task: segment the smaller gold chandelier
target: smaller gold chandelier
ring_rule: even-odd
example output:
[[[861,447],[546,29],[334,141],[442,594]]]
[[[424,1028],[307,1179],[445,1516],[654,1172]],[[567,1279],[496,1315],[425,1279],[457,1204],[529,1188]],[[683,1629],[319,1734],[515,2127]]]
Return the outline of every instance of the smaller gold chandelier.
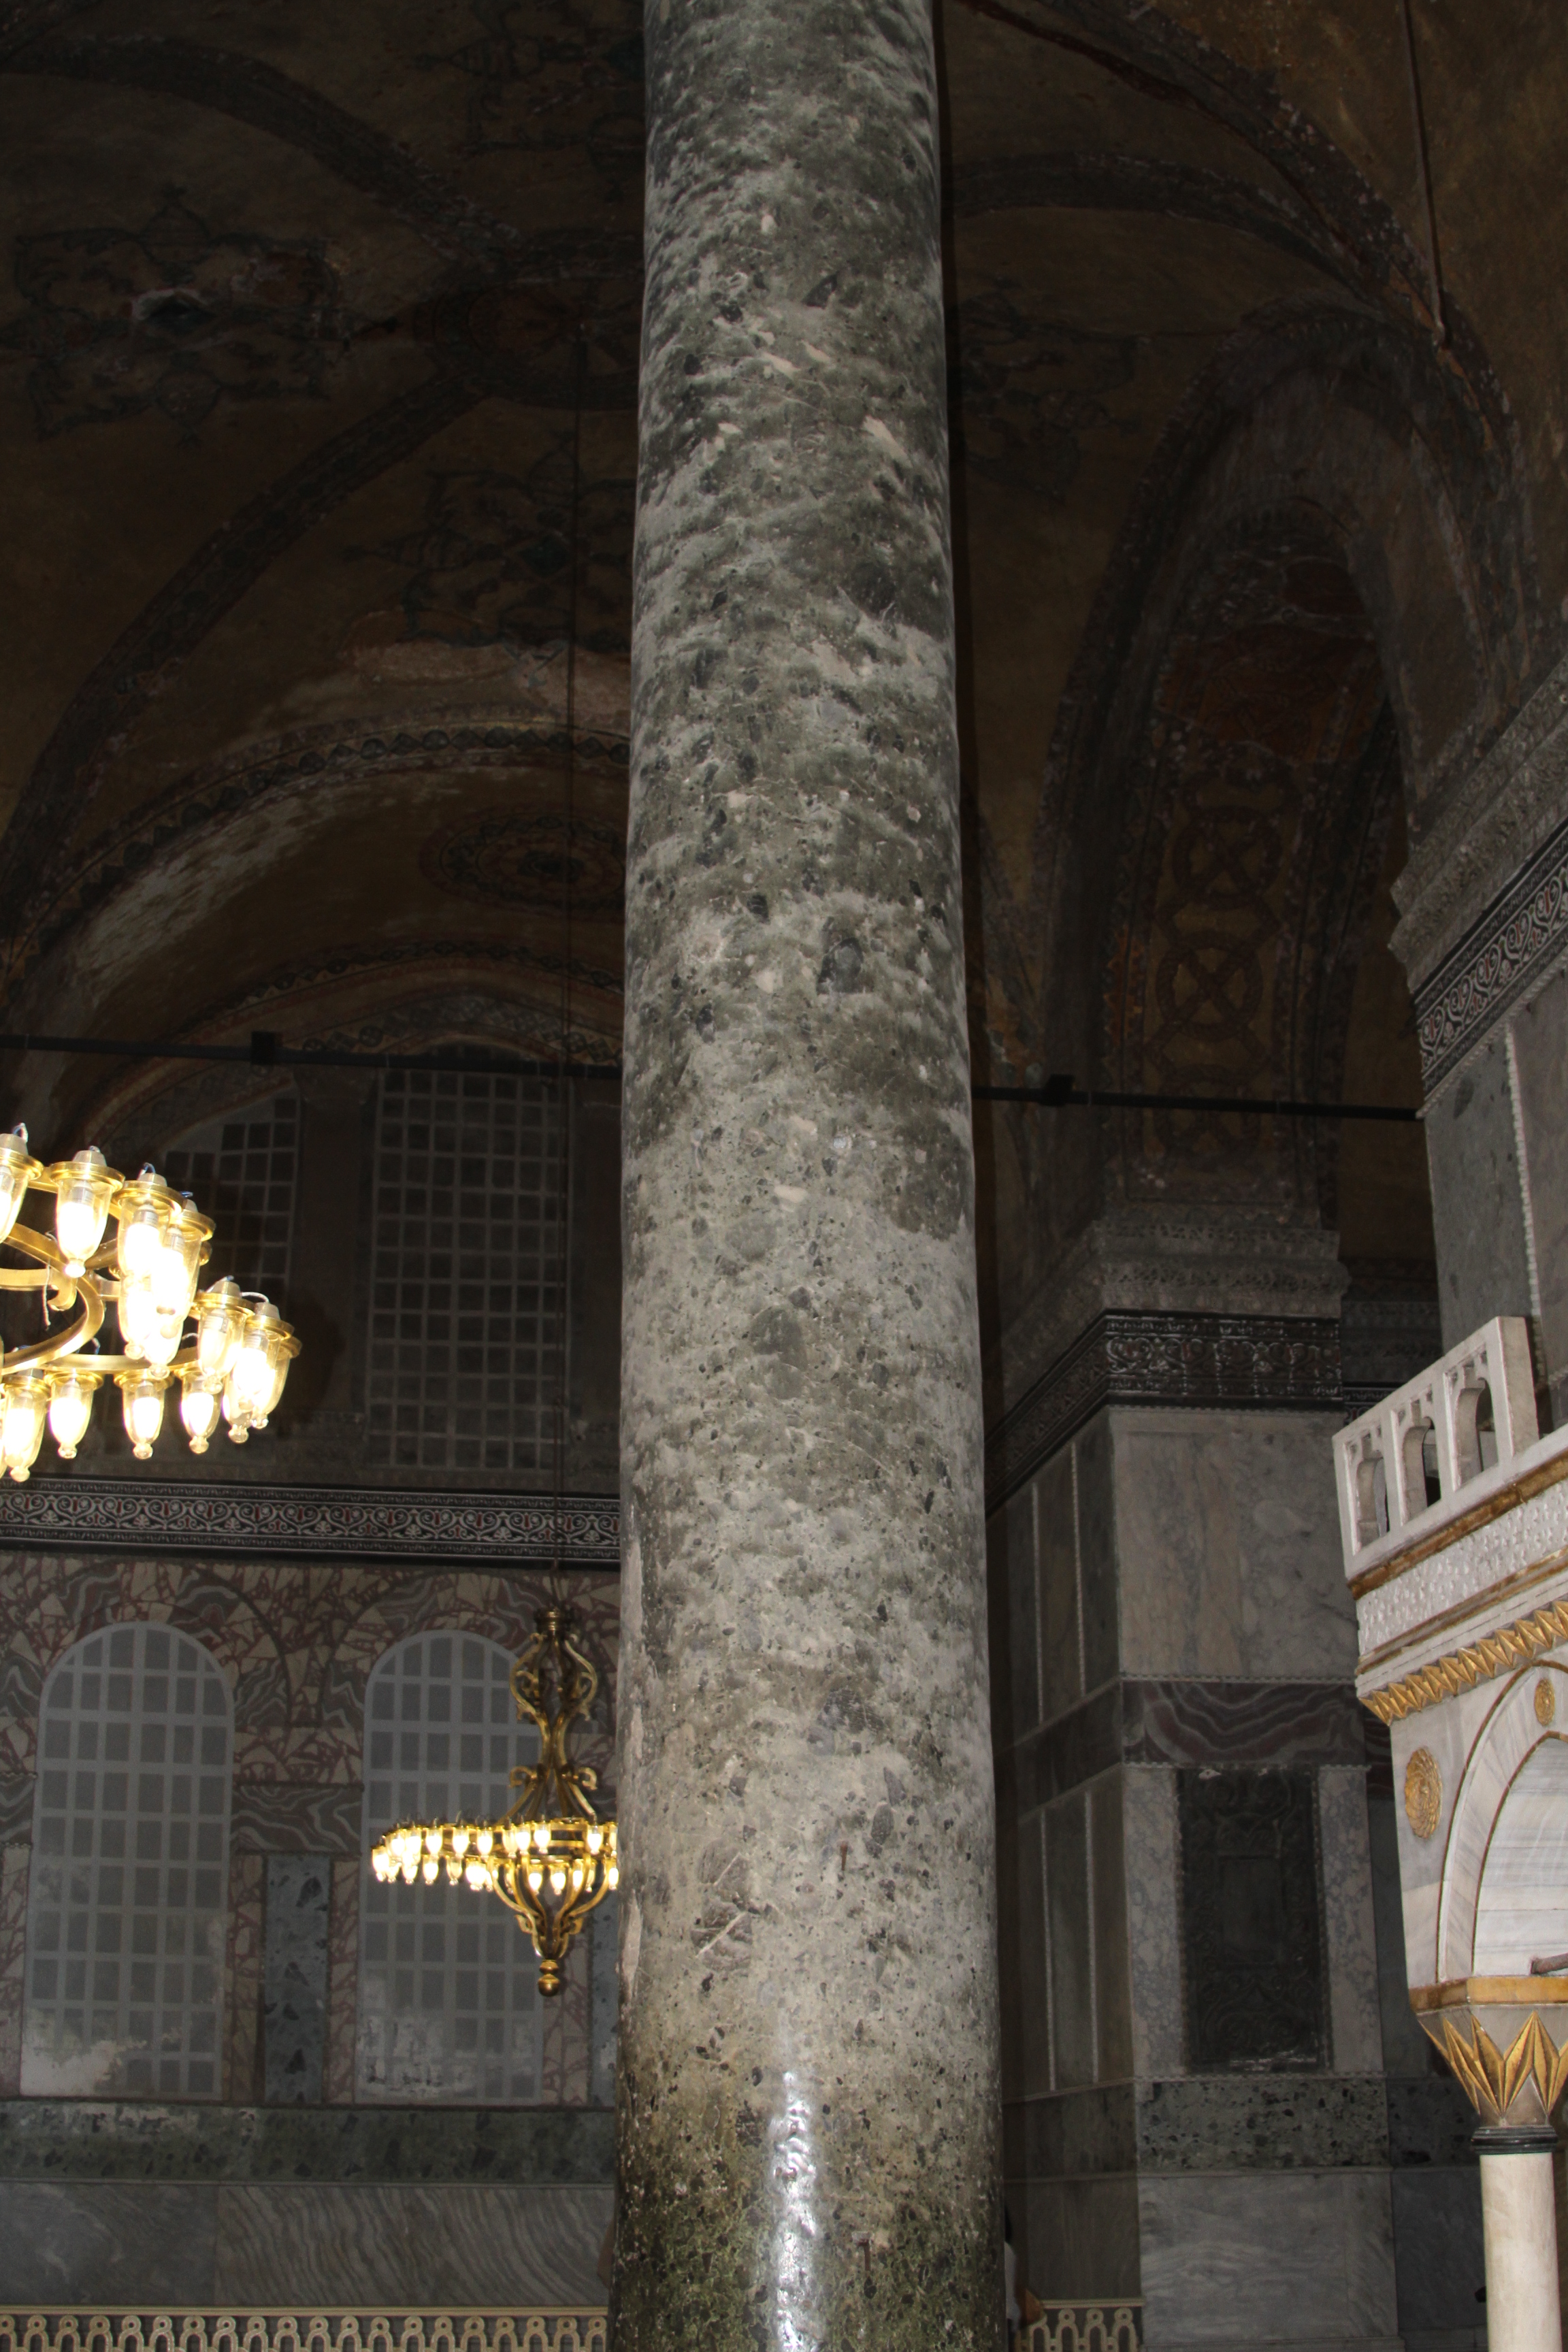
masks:
[[[597,1785],[594,1768],[571,1763],[566,1751],[571,1727],[590,1711],[599,1684],[595,1668],[571,1643],[577,1623],[571,1610],[550,1605],[537,1612],[535,1635],[513,1664],[510,1682],[520,1717],[530,1716],[540,1730],[539,1762],[516,1768],[509,1777],[519,1796],[502,1822],[488,1823],[401,1823],[374,1848],[370,1863],[377,1881],[434,1884],[444,1868],[448,1883],[498,1895],[530,1937],[540,1960],[539,1990],[545,1997],[558,1993],[570,1943],[619,1877],[616,1822],[599,1820],[589,1794]]]

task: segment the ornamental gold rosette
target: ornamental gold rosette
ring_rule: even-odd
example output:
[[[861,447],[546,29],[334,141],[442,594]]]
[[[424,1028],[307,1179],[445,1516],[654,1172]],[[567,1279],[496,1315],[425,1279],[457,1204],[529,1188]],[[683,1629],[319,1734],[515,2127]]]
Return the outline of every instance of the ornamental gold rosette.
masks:
[[[599,1818],[591,1797],[598,1783],[594,1768],[574,1763],[567,1753],[574,1725],[588,1716],[598,1688],[598,1672],[573,1642],[577,1620],[565,1607],[549,1606],[537,1612],[535,1635],[515,1662],[510,1680],[518,1712],[536,1723],[541,1743],[537,1763],[515,1768],[509,1778],[519,1795],[504,1820],[493,1822],[401,1823],[381,1839],[371,1854],[371,1866],[378,1881],[434,1884],[443,1869],[449,1883],[499,1895],[529,1936],[540,1960],[540,1993],[556,1995],[570,1945],[595,1907],[619,1883],[616,1823]]]
[[[0,1245],[29,1262],[23,1267],[0,1266],[0,1289],[41,1292],[46,1329],[38,1340],[0,1353],[0,1469],[20,1483],[28,1477],[47,1425],[62,1459],[72,1459],[89,1425],[97,1390],[110,1379],[121,1390],[123,1423],[137,1460],[148,1460],[163,1424],[167,1392],[178,1382],[181,1417],[193,1451],[202,1454],[222,1419],[236,1444],[266,1428],[300,1343],[269,1300],[225,1278],[198,1296],[197,1284],[216,1228],[188,1195],[175,1192],[149,1164],[130,1181],[110,1167],[95,1146],[48,1167],[31,1157],[25,1126],[0,1137]],[[31,1193],[55,1196],[53,1235],[19,1221],[24,1203]],[[123,1354],[99,1353],[96,1340],[110,1305],[115,1308]],[[49,1318],[74,1313],[75,1319],[54,1330]]]

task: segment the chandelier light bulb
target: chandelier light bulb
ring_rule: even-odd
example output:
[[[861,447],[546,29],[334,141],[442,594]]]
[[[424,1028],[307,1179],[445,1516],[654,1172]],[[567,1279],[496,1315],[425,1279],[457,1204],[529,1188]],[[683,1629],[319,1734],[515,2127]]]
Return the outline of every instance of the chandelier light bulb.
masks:
[[[198,1366],[182,1372],[181,1418],[194,1454],[204,1454],[222,1416],[222,1381],[203,1374]]]
[[[143,1339],[142,1353],[150,1363],[165,1368],[172,1364],[180,1349],[184,1335],[184,1318],[182,1315],[158,1308],[154,1304]]]
[[[12,1133],[0,1135],[0,1241],[4,1241],[15,1223],[32,1180],[43,1172],[27,1150],[27,1129],[21,1124]]]
[[[175,1198],[152,1271],[153,1297],[161,1311],[177,1317],[182,1324],[194,1307],[201,1260],[214,1230],[209,1221],[201,1216],[190,1201]]]
[[[244,1333],[247,1312],[239,1286],[226,1276],[203,1293],[195,1304],[197,1321],[197,1360],[204,1374],[221,1379],[228,1373]]]
[[[97,1379],[84,1377],[74,1370],[52,1381],[47,1412],[48,1426],[61,1459],[73,1459],[89,1425]]]
[[[150,1370],[142,1373],[119,1376],[122,1393],[122,1419],[136,1459],[150,1460],[154,1443],[162,1428],[165,1398],[166,1373]]]
[[[112,1196],[121,1181],[117,1173],[108,1168],[101,1152],[94,1145],[78,1152],[68,1163],[60,1163],[51,1173],[57,1180],[56,1231],[66,1262],[64,1272],[71,1278],[79,1277],[101,1241]]]
[[[23,1374],[7,1381],[0,1393],[0,1465],[17,1483],[26,1481],[41,1445],[48,1402],[48,1382],[39,1374]]]

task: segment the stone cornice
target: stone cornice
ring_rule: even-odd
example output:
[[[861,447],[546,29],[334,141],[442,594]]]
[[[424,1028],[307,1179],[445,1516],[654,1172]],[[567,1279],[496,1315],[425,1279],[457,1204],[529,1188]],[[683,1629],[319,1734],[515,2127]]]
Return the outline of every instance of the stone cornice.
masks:
[[[555,1559],[578,1567],[616,1569],[619,1561],[619,1504],[614,1496],[568,1495],[558,1507],[549,1495],[248,1485],[225,1481],[168,1481],[82,1476],[37,1479],[0,1488],[0,1549],[65,1549],[79,1551],[128,1549],[237,1558],[260,1555],[408,1561],[411,1565],[496,1566]]]
[[[999,1422],[987,1440],[987,1509],[997,1508],[1096,1412],[1108,1403],[1337,1412],[1342,1397],[1338,1320],[1326,1317],[1114,1310],[1105,1310]]]
[[[1393,891],[1403,914],[1392,943],[1407,969],[1419,1007],[1427,1001],[1441,968],[1447,971],[1471,940],[1488,930],[1492,914],[1512,892],[1568,815],[1568,658],[1558,665],[1450,798],[1429,831],[1416,842]]]

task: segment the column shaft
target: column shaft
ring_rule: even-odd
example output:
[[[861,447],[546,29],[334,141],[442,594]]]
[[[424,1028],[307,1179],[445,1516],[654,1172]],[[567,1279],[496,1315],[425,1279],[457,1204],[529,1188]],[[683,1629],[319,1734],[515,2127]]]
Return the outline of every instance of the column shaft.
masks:
[[[1550,2152],[1482,2154],[1480,2160],[1487,2293],[1486,2320],[1489,2352],[1563,2352],[1552,2161]]]
[[[618,2242],[612,2310],[617,2347],[995,2346],[1001,2327],[993,1903],[973,1181],[962,943],[935,89],[928,0],[648,0],[648,247],[635,599],[624,1159],[623,1499],[626,1528],[619,1783],[624,1840]]]

